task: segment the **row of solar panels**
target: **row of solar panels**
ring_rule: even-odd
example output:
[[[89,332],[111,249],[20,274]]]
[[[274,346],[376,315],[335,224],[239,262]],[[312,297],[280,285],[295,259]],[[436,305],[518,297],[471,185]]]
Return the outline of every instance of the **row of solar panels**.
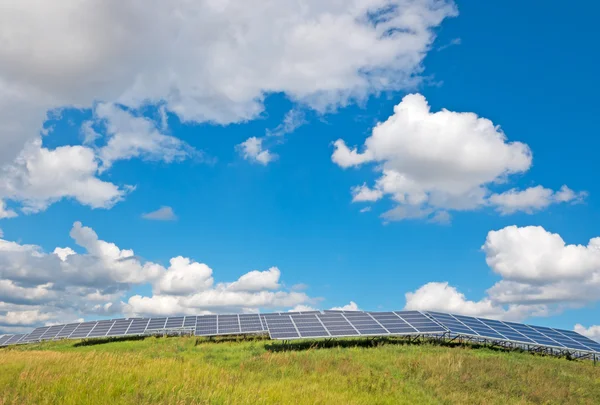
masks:
[[[409,335],[443,335],[468,336],[478,339],[516,343],[525,347],[529,345],[564,350],[600,353],[600,344],[572,331],[435,312],[405,311],[381,312],[346,311],[309,311],[305,312],[257,314],[185,316],[153,318],[135,318],[108,320],[41,327],[28,334],[0,336],[0,346],[65,338],[74,339],[127,336],[162,333],[166,331],[188,331],[197,336],[208,336],[250,334],[268,332],[272,339],[291,340],[295,339],[368,336]]]

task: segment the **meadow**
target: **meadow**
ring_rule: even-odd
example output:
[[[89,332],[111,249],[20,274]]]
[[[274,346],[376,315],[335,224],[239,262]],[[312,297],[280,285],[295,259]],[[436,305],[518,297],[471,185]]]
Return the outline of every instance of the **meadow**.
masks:
[[[462,346],[450,347],[432,343],[411,344],[401,340],[362,341],[346,340],[335,343],[311,342],[288,346],[265,339],[211,341],[189,337],[150,337],[145,339],[99,342],[62,341],[11,347],[0,349],[0,404],[339,404],[600,404],[600,365],[595,367],[591,361],[572,361],[562,358],[545,357],[528,353]]]

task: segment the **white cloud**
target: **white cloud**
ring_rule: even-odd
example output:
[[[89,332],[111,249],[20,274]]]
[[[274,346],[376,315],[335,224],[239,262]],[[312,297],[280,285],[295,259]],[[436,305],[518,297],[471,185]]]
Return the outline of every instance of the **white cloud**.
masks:
[[[331,308],[331,310],[335,310],[354,311],[358,311],[360,310],[358,306],[355,302],[351,301],[350,300],[349,304],[339,307],[335,307]]]
[[[17,213],[13,210],[7,208],[6,203],[2,200],[0,198],[0,219],[11,218],[16,217]]]
[[[580,334],[596,341],[600,342],[600,326],[591,326],[587,328],[580,324],[576,324],[574,328],[574,331]]]
[[[370,206],[362,208],[359,212],[361,213],[370,212],[372,208]]]
[[[236,281],[228,285],[227,289],[231,291],[250,291],[273,290],[280,288],[279,280],[281,273],[277,267],[272,267],[265,271],[254,270],[243,275]]]
[[[313,307],[306,305],[299,304],[301,305],[297,305],[289,310],[287,311],[290,312],[304,312],[315,311],[317,310]]]
[[[427,309],[518,320],[533,316],[546,316],[571,308],[578,308],[599,301],[600,279],[600,238],[592,238],[587,245],[567,245],[559,235],[548,232],[544,228],[532,226],[526,227],[510,226],[497,231],[490,231],[482,248],[486,256],[487,265],[502,279],[487,289],[485,297],[478,301],[470,301],[454,287],[444,283],[428,283],[414,292],[406,293],[407,309]]]
[[[541,186],[531,187],[524,190],[513,189],[499,194],[494,194],[489,197],[489,202],[498,208],[496,209],[503,214],[511,214],[518,211],[522,211],[528,213],[543,209],[554,203],[573,202],[579,202],[583,200],[588,193],[582,192],[576,193],[564,184],[559,191],[555,192],[553,190],[545,188]]]
[[[410,218],[449,219],[449,210],[472,210],[491,204],[501,205],[503,210],[532,209],[542,199],[551,199],[555,202],[575,199],[580,197],[565,186],[559,192],[544,196],[537,195],[542,188],[537,188],[524,192],[512,191],[492,197],[493,201],[488,198],[490,185],[505,182],[510,175],[527,171],[531,167],[532,156],[528,146],[520,142],[509,142],[499,127],[486,118],[482,118],[473,113],[462,113],[445,110],[432,113],[425,98],[419,94],[412,94],[404,97],[402,101],[394,107],[394,114],[385,121],[376,125],[366,140],[362,151],[348,147],[342,139],[335,141],[332,160],[343,169],[372,162],[378,164],[377,169],[381,174],[372,188],[365,184],[353,188],[353,201],[376,201],[387,195],[398,204],[395,208],[382,215],[385,220],[398,220]]]
[[[377,201],[383,197],[383,191],[375,189],[370,189],[365,183],[361,186],[357,186],[352,189],[353,198],[352,199],[353,202],[373,202]]]
[[[95,108],[94,113],[95,119],[106,126],[106,135],[108,139],[105,145],[99,149],[97,153],[102,163],[101,171],[107,170],[116,160],[124,160],[138,157],[147,160],[170,162],[179,161],[198,154],[192,147],[175,137],[166,135],[160,132],[153,121],[141,116],[135,116],[113,104],[107,103],[100,103]]]
[[[238,151],[243,157],[245,159],[252,162],[256,162],[261,164],[266,165],[276,159],[277,155],[272,153],[268,150],[264,149],[262,145],[263,139],[255,137],[250,137],[245,141],[238,145],[237,146]]]
[[[533,308],[520,306],[512,306],[505,308],[495,303],[489,298],[485,298],[479,301],[473,301],[466,299],[465,295],[446,282],[429,282],[413,292],[409,292],[405,294],[406,301],[405,310],[426,310],[446,312],[465,315],[485,317],[499,319],[520,320],[533,312]]]
[[[434,29],[446,18],[458,14],[452,2],[443,0],[390,1],[386,0],[353,0],[341,3],[335,0],[296,2],[263,1],[250,3],[243,0],[220,2],[208,0],[193,2],[170,0],[149,4],[134,2],[85,2],[65,0],[58,6],[31,0],[9,0],[0,17],[0,36],[4,41],[0,56],[0,134],[0,165],[11,162],[26,142],[37,138],[47,110],[64,106],[89,107],[96,100],[121,103],[135,109],[145,104],[163,104],[165,110],[178,115],[182,121],[225,123],[246,121],[258,117],[264,109],[263,102],[267,94],[282,93],[292,100],[323,112],[378,92],[409,87],[418,83],[423,60],[434,39]]]
[[[494,272],[500,275],[506,280],[542,285],[562,280],[582,280],[600,277],[600,237],[590,239],[588,246],[578,245],[567,245],[560,235],[551,233],[539,226],[530,226],[524,227],[510,226],[497,231],[490,231],[482,248],[486,255],[486,262]]]
[[[191,262],[190,259],[179,256],[171,259],[169,268],[162,275],[156,284],[155,294],[180,295],[185,295],[211,288],[213,284],[212,269],[205,264],[201,263]]]
[[[148,213],[142,214],[142,218],[150,220],[169,221],[173,221],[177,219],[177,217],[174,212],[172,208],[168,206],[163,206],[155,211]]]
[[[281,271],[275,267],[262,271],[251,271],[240,276],[236,281],[214,283],[213,272],[209,266],[181,256],[172,258],[167,268],[157,263],[140,259],[133,250],[120,248],[113,243],[101,240],[93,229],[76,222],[71,230],[70,235],[78,246],[85,250],[82,254],[69,247],[57,248],[51,253],[45,253],[39,246],[21,244],[0,238],[0,331],[18,332],[25,326],[68,322],[85,317],[114,316],[119,314],[132,315],[201,314],[211,312],[255,312],[261,308],[280,309],[309,304],[314,301],[306,293],[284,289],[280,284]],[[148,296],[134,295],[123,302],[136,286],[152,286],[152,294]]]
[[[27,144],[13,164],[0,168],[0,198],[8,199],[21,202],[23,212],[36,212],[46,209],[51,203],[66,198],[74,199],[83,204],[95,208],[109,208],[122,199],[130,188],[126,187],[119,188],[116,184],[100,180],[96,176],[98,169],[98,164],[93,149],[81,146],[64,146],[51,150],[42,147],[40,138],[35,141]]]
[[[287,134],[293,133],[296,129],[303,125],[307,123],[304,112],[297,109],[293,109],[288,111],[284,117],[283,122],[277,126],[274,130],[267,130],[266,133],[267,136],[283,136]]]

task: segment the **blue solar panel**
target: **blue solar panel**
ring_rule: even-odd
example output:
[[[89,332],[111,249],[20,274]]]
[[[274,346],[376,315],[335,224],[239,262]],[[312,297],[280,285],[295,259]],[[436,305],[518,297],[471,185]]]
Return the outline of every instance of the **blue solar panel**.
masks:
[[[529,346],[539,346],[564,350],[585,351],[600,351],[600,346],[591,341],[586,342],[584,337],[575,332],[510,322],[506,322],[481,318],[447,314],[429,311],[427,313],[430,317],[446,327],[452,334],[478,337],[489,340],[503,340]]]
[[[148,324],[150,320],[149,318],[135,318],[137,319],[133,319],[131,324],[127,330],[125,335],[140,335],[145,333]]]
[[[69,337],[76,329],[80,324],[81,323],[74,323],[70,324],[64,325],[63,329],[55,336],[56,339],[65,338],[69,338]]]
[[[121,336],[125,335],[130,326],[133,320],[129,319],[117,319],[112,326],[106,335],[107,336]]]
[[[94,327],[96,326],[97,322],[86,322],[78,325],[76,329],[71,333],[70,338],[85,338]]]

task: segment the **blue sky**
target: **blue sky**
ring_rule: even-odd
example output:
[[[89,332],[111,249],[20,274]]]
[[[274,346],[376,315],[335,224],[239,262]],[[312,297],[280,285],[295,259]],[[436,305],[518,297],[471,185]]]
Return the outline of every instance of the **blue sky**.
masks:
[[[22,185],[32,180],[14,181],[0,189],[0,198],[15,215],[0,217],[3,239],[21,245],[35,245],[49,256],[56,247],[71,247],[83,263],[100,266],[94,282],[69,305],[59,298],[24,305],[0,294],[0,330],[12,331],[46,322],[180,311],[186,305],[186,311],[287,310],[299,305],[325,309],[355,302],[361,310],[400,309],[409,306],[508,318],[571,329],[578,323],[589,327],[599,323],[597,303],[588,281],[600,274],[600,260],[597,251],[570,249],[549,260],[568,265],[533,260],[551,251],[551,234],[558,234],[567,245],[584,245],[599,235],[600,215],[597,152],[600,146],[595,125],[598,53],[593,51],[598,32],[592,19],[594,13],[552,1],[539,5],[512,2],[449,2],[415,1],[416,5],[431,14],[427,31],[431,37],[415,28],[414,38],[401,39],[373,56],[373,77],[398,80],[399,85],[356,85],[343,83],[328,94],[323,83],[355,71],[362,60],[339,59],[331,77],[320,73],[283,83],[245,77],[252,70],[243,63],[272,63],[266,44],[251,44],[257,55],[249,59],[235,57],[223,74],[222,83],[258,82],[231,96],[228,84],[202,91],[222,79],[197,59],[173,58],[174,72],[196,72],[178,84],[201,89],[194,100],[182,104],[157,85],[129,98],[122,94],[140,92],[135,77],[110,73],[119,60],[91,35],[89,41],[98,46],[97,63],[71,72],[66,66],[36,59],[37,67],[58,72],[56,77],[47,77],[31,68],[22,78],[12,69],[0,70],[0,83],[30,81],[40,89],[24,98],[39,111],[61,108],[61,113],[47,119],[44,126],[52,129],[40,140],[47,151],[80,146],[94,152],[92,176],[125,190],[119,201],[86,203],[85,197],[69,190],[52,197]],[[445,128],[462,123],[464,111],[498,124],[507,138],[499,143],[521,142],[529,147],[533,160],[525,169],[492,176],[496,181],[476,183],[485,187],[487,197],[469,208],[454,209],[431,202],[440,187],[423,186],[430,199],[417,209],[434,210],[417,218],[389,220],[381,215],[399,205],[396,194],[383,190],[375,202],[353,202],[353,187],[364,184],[374,191],[383,167],[398,169],[409,158],[410,140],[398,141],[398,157],[381,149],[371,161],[352,161],[346,168],[333,158],[337,139],[362,154],[376,124],[387,121],[406,95],[419,93],[425,98],[432,114],[446,108],[456,118],[428,139],[445,136]],[[281,273],[275,284],[237,290],[256,298],[262,291],[286,295],[257,305],[222,304],[183,304],[193,293],[171,292],[148,273],[138,281],[110,276],[112,270],[90,244],[75,243],[69,234],[77,220],[94,231],[100,240],[134,251],[136,264],[157,263],[166,275],[170,258],[182,256],[211,267],[214,289],[221,291],[252,269],[264,272],[275,266]],[[161,134],[185,143],[170,149],[194,151],[170,162],[164,145],[150,152],[132,146],[108,164],[101,149],[111,138],[107,126],[117,110],[130,117],[149,120]],[[513,189],[519,191],[540,186],[555,194],[565,185],[574,193],[563,201],[539,205],[543,195],[522,203],[511,214],[500,210],[509,203],[490,203],[487,198]],[[33,288],[37,284],[15,275],[14,266],[47,266],[13,254],[0,259],[0,275],[10,287]],[[17,167],[20,150],[39,137],[39,132],[5,137],[6,145],[21,145],[0,163],[4,168]],[[266,164],[243,154],[243,143],[256,136],[275,158]],[[300,64],[328,55],[328,41],[307,44],[322,48],[323,53],[305,54],[288,43],[286,49],[298,52],[284,62]],[[482,250],[490,231],[499,231],[511,226],[523,231],[519,240],[505,239]],[[56,78],[65,75],[86,84],[105,80],[120,87],[114,91],[91,85],[80,93]],[[298,127],[278,137],[267,135],[281,125],[290,110],[304,117]],[[177,217],[173,220],[147,220],[142,215],[169,206]],[[252,24],[259,17],[235,8],[222,13],[241,13],[226,24]],[[83,126],[89,120],[100,136],[93,144],[83,142]],[[135,306],[131,296],[151,297],[163,295],[168,302]],[[204,102],[220,91],[243,102],[224,105],[222,100]],[[67,257],[66,281],[72,272],[88,271]],[[409,40],[424,41],[417,54],[401,47]],[[57,164],[50,166],[52,179],[70,179]],[[567,289],[577,296],[579,287],[586,298],[559,297],[556,290]],[[392,141],[412,130],[407,127],[388,130]],[[509,269],[485,262],[494,253],[499,255]],[[27,200],[45,201],[43,209],[27,210]],[[41,93],[53,95],[52,102],[29,102]],[[58,21],[73,10],[52,10],[50,16]],[[99,107],[106,103],[116,108],[102,119]],[[101,291],[104,301],[88,301],[92,290]],[[501,295],[486,291],[504,279]],[[1,53],[17,65],[32,61]],[[409,12],[400,5],[392,12],[397,19]],[[196,43],[183,44],[183,55],[194,52]],[[424,58],[407,67],[400,57]],[[444,224],[431,221],[436,212],[444,212]],[[305,19],[319,18],[318,3],[308,2],[316,10]],[[409,304],[405,293],[423,293]],[[447,6],[444,19],[431,10]],[[347,12],[332,5],[330,12],[341,16]],[[436,162],[429,160],[424,171],[435,171]],[[530,301],[520,296],[520,288],[528,288]],[[165,127],[160,121],[161,110],[169,116]],[[362,24],[347,41],[357,41]],[[285,16],[289,10],[272,10],[274,16]],[[254,111],[255,91],[262,111]],[[246,41],[260,41],[260,35],[248,35]],[[428,296],[443,291],[441,302]],[[441,290],[420,288],[434,282]],[[268,27],[269,35],[277,35],[278,26]],[[467,127],[457,130],[460,144]],[[527,233],[528,226],[538,226],[538,232]],[[25,16],[30,12],[25,5],[18,12]],[[322,36],[332,28],[323,22]],[[212,75],[204,83],[203,68]],[[152,101],[133,102],[138,96]],[[594,338],[597,330],[584,331]],[[350,90],[350,99],[339,95]]]

